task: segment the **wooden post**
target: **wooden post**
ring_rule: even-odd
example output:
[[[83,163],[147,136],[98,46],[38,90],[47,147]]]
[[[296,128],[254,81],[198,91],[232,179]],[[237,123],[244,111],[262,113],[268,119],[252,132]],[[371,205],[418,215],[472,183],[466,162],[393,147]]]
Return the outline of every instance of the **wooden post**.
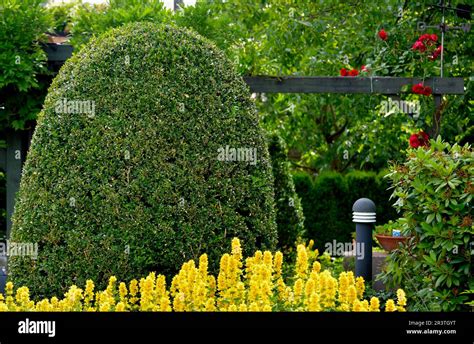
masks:
[[[8,131],[6,137],[7,146],[6,151],[6,197],[7,227],[6,238],[9,239],[12,225],[11,218],[13,214],[16,193],[18,192],[20,183],[22,166],[22,155],[23,157],[21,132]]]

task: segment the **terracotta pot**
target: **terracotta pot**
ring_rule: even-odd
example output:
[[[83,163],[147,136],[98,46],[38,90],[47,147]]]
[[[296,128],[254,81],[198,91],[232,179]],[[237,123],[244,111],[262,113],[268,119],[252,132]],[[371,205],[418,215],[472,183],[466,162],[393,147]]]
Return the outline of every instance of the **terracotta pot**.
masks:
[[[385,251],[389,252],[399,247],[399,243],[404,243],[407,241],[408,237],[402,237],[404,236],[397,237],[385,235],[377,234],[375,236],[382,247]]]

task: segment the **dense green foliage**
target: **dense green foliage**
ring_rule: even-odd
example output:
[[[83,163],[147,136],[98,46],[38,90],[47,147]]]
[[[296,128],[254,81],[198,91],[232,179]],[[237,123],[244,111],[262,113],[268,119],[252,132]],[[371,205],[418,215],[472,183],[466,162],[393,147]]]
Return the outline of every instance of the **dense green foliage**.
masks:
[[[75,16],[71,18],[72,34],[72,39],[71,43],[78,49],[82,48],[92,37],[98,36],[112,28],[116,28],[128,23],[137,22],[152,22],[156,24],[165,23],[170,23],[172,14],[170,10],[166,9],[161,1],[149,0],[109,0],[108,5],[102,4],[95,5],[86,3],[77,6]]]
[[[431,147],[427,149],[420,148],[409,151],[405,163],[393,164],[389,176],[394,185],[393,196],[397,208],[403,214],[404,234],[412,237],[408,245],[392,253],[388,262],[387,271],[384,279],[392,285],[398,285],[410,292],[409,298],[414,301],[415,310],[432,310],[440,307],[444,311],[460,310],[464,302],[468,299],[467,295],[460,295],[463,291],[474,288],[474,280],[472,276],[472,239],[474,234],[472,201],[474,196],[474,153],[470,146],[449,145],[439,138],[435,141],[431,139]]]
[[[235,74],[233,66],[212,43],[189,31],[168,26],[158,27],[152,24],[140,23],[113,30],[96,39],[65,64],[51,86],[38,122],[26,163],[13,219],[12,241],[39,243],[38,259],[34,262],[28,257],[12,257],[9,262],[9,274],[17,285],[28,285],[34,295],[58,293],[71,284],[83,284],[86,278],[95,279],[103,286],[111,274],[123,279],[152,270],[168,274],[174,272],[186,261],[206,252],[215,263],[229,245],[232,237],[241,237],[246,255],[260,248],[273,248],[277,241],[275,220],[271,164],[264,133],[258,124],[256,110],[243,80]],[[220,159],[219,150],[225,146],[254,149],[256,153],[253,160]],[[58,108],[58,101],[90,101],[95,103],[95,112],[72,113]]]
[[[46,73],[45,63],[46,55],[39,43],[50,26],[50,20],[45,10],[41,5],[41,0],[0,0],[0,113],[0,131],[7,127],[19,129],[24,127],[26,122],[35,119],[43,101],[45,91],[43,86],[37,75]],[[37,91],[43,88],[43,92]]]
[[[276,218],[278,233],[278,244],[281,249],[286,250],[294,247],[299,238],[304,238],[304,217],[300,199],[295,190],[295,186],[293,181],[287,156],[287,151],[283,140],[277,134],[271,134],[268,139],[268,145],[272,163],[272,168],[274,179],[275,202]]]
[[[223,42],[229,56],[237,62],[241,73],[256,75],[339,75],[339,68],[358,68],[365,64],[373,76],[440,76],[440,61],[421,60],[410,48],[422,32],[417,32],[417,22],[437,23],[441,22],[441,12],[424,2],[376,1],[291,1],[285,2],[240,0],[231,2],[217,1],[202,1],[187,11],[199,19],[192,27],[201,33],[217,35],[222,31]],[[300,163],[318,172],[322,170],[379,169],[385,168],[389,159],[402,159],[409,135],[419,129],[431,129],[434,108],[432,98],[409,94],[402,94],[403,100],[420,100],[421,112],[417,119],[396,111],[385,117],[380,104],[388,97],[373,95],[335,95],[267,94],[257,99],[265,128],[279,133],[287,144],[293,157]],[[441,135],[450,142],[460,141],[472,136],[473,118],[472,83],[467,77],[472,74],[471,52],[474,42],[472,35],[452,30],[445,37],[445,76],[466,76],[467,94],[463,96],[445,96],[441,121]],[[467,22],[450,12],[445,16],[448,24]],[[383,26],[389,34],[386,42],[377,37],[377,33]],[[233,44],[228,43],[229,36],[235,40]]]
[[[395,211],[389,201],[390,194],[388,181],[384,177],[385,171],[378,174],[372,172],[354,171],[347,174],[342,174],[335,172],[325,172],[314,178],[306,173],[296,173],[294,179],[297,193],[301,198],[305,220],[306,238],[315,240],[316,247],[324,250],[324,244],[334,240],[341,242],[351,242],[351,233],[355,231],[355,226],[352,220],[352,205],[358,199],[364,197],[372,199],[377,207],[377,223],[384,223],[397,217]]]

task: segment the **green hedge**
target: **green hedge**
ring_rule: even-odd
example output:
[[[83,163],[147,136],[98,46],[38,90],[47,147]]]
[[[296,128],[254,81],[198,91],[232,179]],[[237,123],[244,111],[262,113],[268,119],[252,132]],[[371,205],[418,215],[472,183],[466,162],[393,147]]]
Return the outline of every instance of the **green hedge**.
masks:
[[[88,277],[104,287],[110,274],[124,280],[153,270],[169,275],[176,272],[184,261],[198,257],[204,252],[208,253],[210,262],[215,262],[229,247],[231,238],[240,237],[246,255],[263,248],[274,248],[277,240],[271,166],[265,135],[259,126],[256,110],[244,81],[235,74],[233,66],[213,44],[188,30],[139,22],[112,30],[91,42],[65,64],[51,86],[38,122],[26,162],[13,218],[12,241],[39,243],[39,259],[12,257],[9,262],[10,277],[18,285],[28,285],[34,295],[45,296],[62,292],[70,284],[83,285]],[[227,147],[257,149],[257,161],[221,161],[218,150]],[[56,102],[65,100],[95,101],[95,112],[65,113]]]
[[[272,168],[274,180],[276,219],[278,231],[278,240],[279,248],[285,251],[294,247],[298,239],[304,237],[304,219],[301,201],[296,192],[294,182],[290,170],[289,162],[287,156],[287,149],[285,143],[278,134],[271,134],[268,138],[268,144],[272,162]]]
[[[355,227],[352,221],[352,205],[358,199],[364,197],[372,199],[377,204],[377,223],[384,223],[391,219],[396,219],[397,215],[389,200],[390,195],[388,182],[383,176],[385,172],[380,173],[360,171],[355,171],[347,174],[342,174],[335,172],[325,172],[314,178],[307,173],[299,172],[294,175],[296,191],[301,198],[305,218],[306,238],[315,240],[315,246],[323,250],[325,243],[335,240],[342,242],[347,242],[351,240],[351,233],[355,231]]]

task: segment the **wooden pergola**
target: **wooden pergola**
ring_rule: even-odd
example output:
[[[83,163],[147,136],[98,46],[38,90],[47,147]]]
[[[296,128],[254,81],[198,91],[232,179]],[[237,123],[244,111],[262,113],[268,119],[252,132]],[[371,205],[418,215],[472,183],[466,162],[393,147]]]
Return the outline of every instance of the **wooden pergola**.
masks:
[[[431,86],[436,109],[433,115],[434,121],[439,124],[441,116],[441,106],[442,96],[446,94],[464,94],[464,78],[442,78],[436,77],[423,80],[419,78],[387,77],[337,77],[295,76],[274,77],[270,76],[249,76],[244,78],[251,91],[257,93],[291,93],[354,94],[380,94],[398,97],[403,86],[422,82],[427,86]],[[0,168],[6,172],[7,224],[7,238],[9,238],[11,227],[11,217],[13,213],[15,196],[19,188],[23,163],[24,163],[32,134],[32,132],[22,132],[8,131],[6,137],[7,149],[0,149]],[[64,63],[72,54],[73,48],[68,45],[47,44],[45,48],[50,66],[56,69]]]

